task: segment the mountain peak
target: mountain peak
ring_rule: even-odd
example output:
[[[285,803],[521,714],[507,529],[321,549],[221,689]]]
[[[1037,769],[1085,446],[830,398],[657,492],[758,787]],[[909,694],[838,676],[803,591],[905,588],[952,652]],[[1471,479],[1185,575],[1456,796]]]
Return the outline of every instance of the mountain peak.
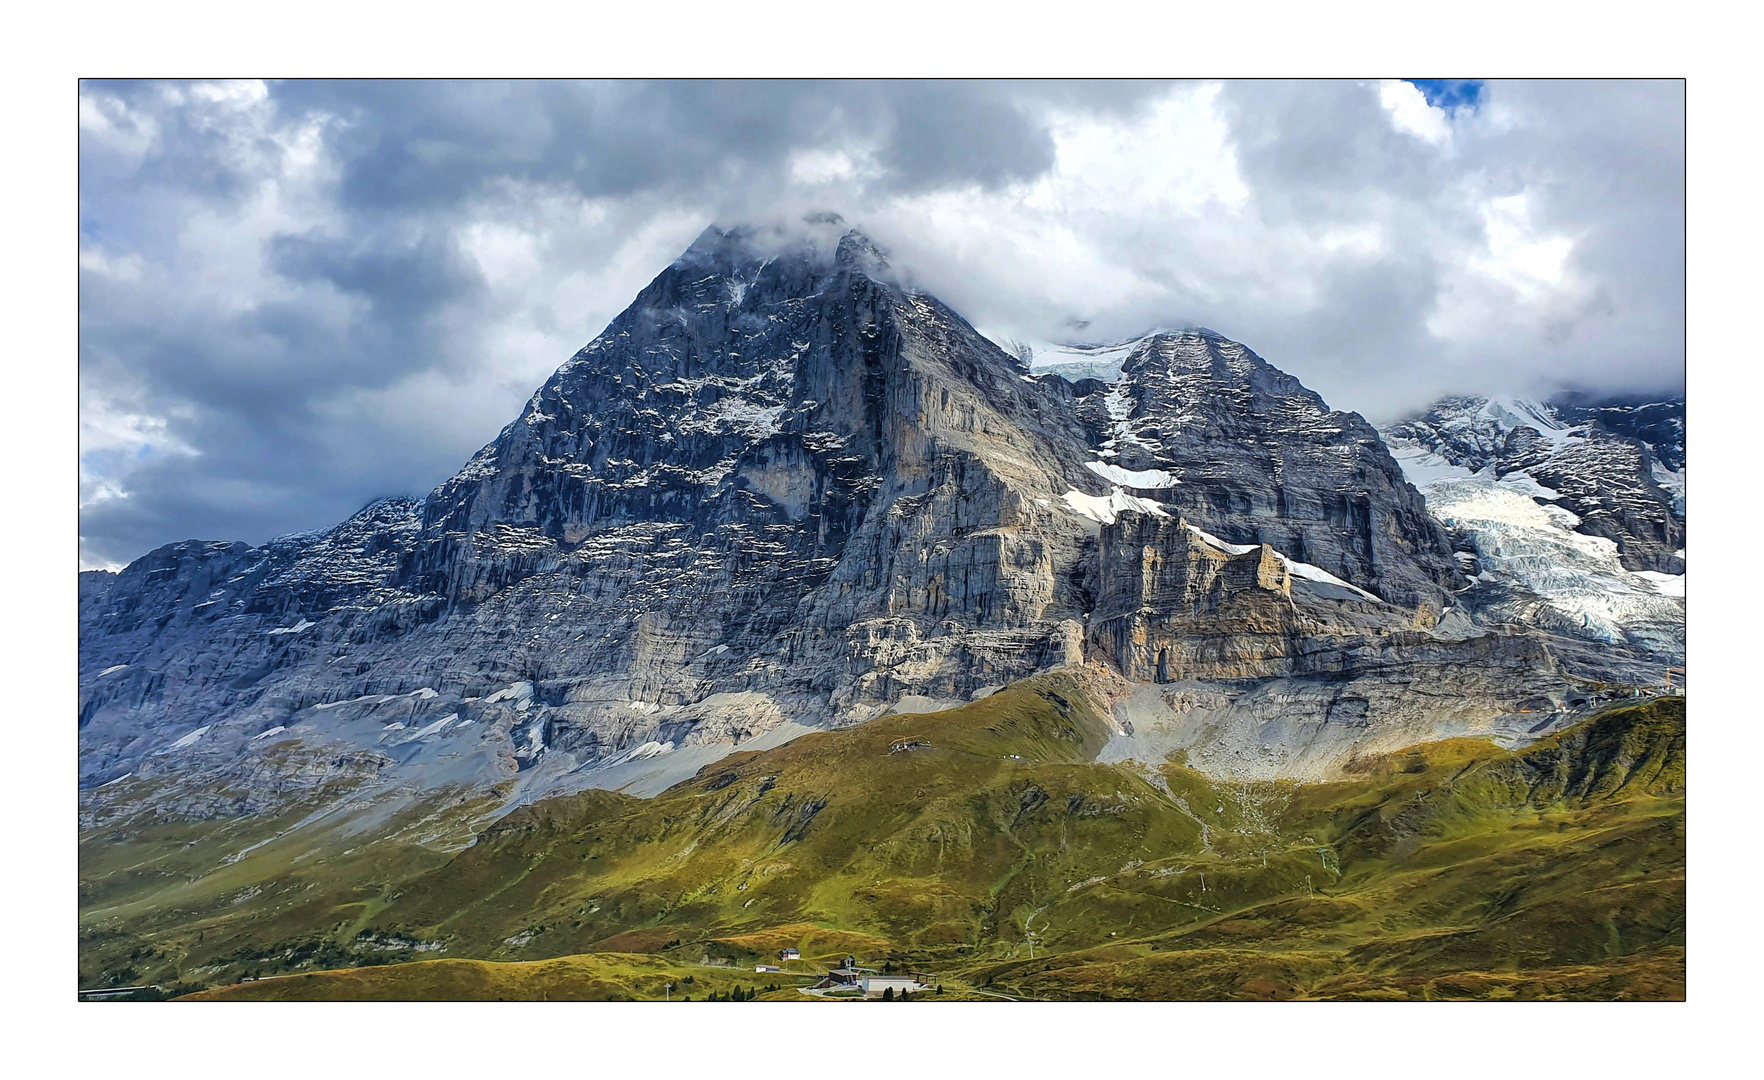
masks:
[[[676,261],[676,265],[708,268],[721,272],[777,258],[795,258],[811,265],[853,269],[871,275],[887,272],[888,264],[882,248],[862,230],[848,225],[840,214],[821,210],[794,221],[757,222],[707,226]]]
[[[849,267],[871,276],[876,276],[888,271],[889,265],[883,251],[870,237],[858,230],[850,229],[841,238],[835,251],[835,264],[841,267]]]

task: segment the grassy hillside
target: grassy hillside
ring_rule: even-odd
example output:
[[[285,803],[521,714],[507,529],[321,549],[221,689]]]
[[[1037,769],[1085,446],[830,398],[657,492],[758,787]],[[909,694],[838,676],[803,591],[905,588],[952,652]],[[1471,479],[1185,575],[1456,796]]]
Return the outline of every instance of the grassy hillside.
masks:
[[[756,993],[755,1000],[791,998],[804,980],[769,974],[686,967],[656,956],[620,953],[598,953],[522,963],[500,963],[461,959],[449,959],[275,977],[190,995],[193,1000],[543,1000],[560,1001],[705,1000],[712,994],[725,995],[735,988]]]
[[[402,884],[442,865],[486,823],[500,800],[491,795],[441,792],[406,802],[393,793],[379,801],[347,791],[325,793],[279,817],[240,817],[198,822],[152,818],[83,831],[79,843],[79,951],[81,988],[149,983],[183,986],[235,981],[247,975],[351,964],[387,963],[412,956],[416,944],[393,939],[357,940],[367,921]]]
[[[1182,874],[1158,878],[1141,869],[1090,886],[1046,912],[1052,926],[1070,928],[1050,942],[1068,947],[1037,961],[994,964],[973,972],[982,981],[1026,995],[1071,998],[1134,996],[1169,998],[1409,997],[1682,998],[1684,991],[1684,701],[1669,699],[1611,711],[1516,754],[1466,740],[1440,743],[1370,762],[1357,781],[1244,791],[1260,820],[1228,837],[1218,862],[1197,861]],[[1160,902],[1206,905],[1216,913],[1159,930],[1151,913]],[[1242,855],[1246,843],[1270,848],[1265,858]],[[1098,936],[1107,926],[1119,935],[1106,944]],[[1192,882],[1208,870],[1205,892]],[[1270,874],[1289,882],[1282,893]]]
[[[800,975],[849,952],[871,966],[908,965],[944,973],[947,1001],[985,993],[1027,998],[1682,997],[1684,978],[1684,702],[1673,698],[1613,710],[1517,753],[1461,739],[1364,762],[1348,782],[1221,784],[1174,762],[1146,771],[1092,761],[1111,727],[1075,679],[1059,675],[1030,680],[956,711],[893,717],[726,759],[654,800],[594,791],[517,810],[452,856],[377,833],[320,869],[271,843],[220,869],[152,884],[97,858],[83,866],[83,978],[113,978],[126,943],[138,977],[220,984],[247,974],[298,973],[202,995],[261,997],[657,997],[668,979],[761,987],[761,998],[799,999],[793,981],[751,970],[787,944],[804,950]],[[260,878],[274,910],[227,891]],[[429,822],[463,820],[463,807],[427,811]],[[95,856],[116,854],[93,836]]]

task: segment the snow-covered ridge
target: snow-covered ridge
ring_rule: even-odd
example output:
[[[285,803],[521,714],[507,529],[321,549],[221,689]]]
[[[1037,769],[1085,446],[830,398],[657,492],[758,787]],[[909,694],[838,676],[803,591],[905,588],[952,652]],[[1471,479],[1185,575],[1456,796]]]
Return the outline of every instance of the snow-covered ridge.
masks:
[[[1542,598],[1546,605],[1593,639],[1614,644],[1632,640],[1639,630],[1649,640],[1659,635],[1657,627],[1682,629],[1683,576],[1625,570],[1618,557],[1617,545],[1611,539],[1574,532],[1579,519],[1562,507],[1540,503],[1531,494],[1482,475],[1473,478],[1435,481],[1426,493],[1430,510],[1474,544],[1483,581],[1518,586]]]
[[[1163,330],[1155,330],[1120,341],[1092,342],[1055,341],[1035,336],[995,330],[981,333],[1037,374],[1049,373],[1058,374],[1073,381],[1089,377],[1109,383],[1120,377],[1122,368],[1131,353],[1148,338]]]
[[[1387,441],[1391,452],[1408,481],[1426,496],[1432,486],[1442,481],[1455,480],[1482,479],[1534,497],[1549,500],[1561,498],[1560,492],[1539,483],[1525,470],[1517,470],[1497,476],[1492,466],[1475,469],[1452,462],[1440,454],[1412,441],[1392,438]]]
[[[1615,540],[1625,568],[1675,574],[1683,571],[1682,559],[1672,553],[1682,546],[1685,513],[1683,472],[1664,463],[1683,461],[1682,406],[1659,402],[1633,407],[1618,403],[1571,405],[1516,398],[1453,397],[1440,400],[1423,412],[1382,430],[1387,443],[1411,482],[1422,491],[1438,481],[1478,476],[1562,507],[1577,517],[1576,531]]]
[[[1562,422],[1545,403],[1531,399],[1511,398],[1488,398],[1476,414],[1478,418],[1492,421],[1506,430],[1521,427],[1530,427],[1559,448],[1570,438],[1584,437],[1587,425],[1573,425]]]

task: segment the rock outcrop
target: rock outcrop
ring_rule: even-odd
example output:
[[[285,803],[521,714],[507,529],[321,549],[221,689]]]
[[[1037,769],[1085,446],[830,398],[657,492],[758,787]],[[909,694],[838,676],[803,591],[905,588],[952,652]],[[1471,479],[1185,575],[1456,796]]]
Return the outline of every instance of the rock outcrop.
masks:
[[[1292,598],[1292,580],[1285,560],[1268,544],[1231,548],[1207,539],[1184,519],[1131,514],[1104,530],[1100,558],[1102,588],[1091,621],[1091,644],[1129,680],[1147,682],[1257,678],[1290,673],[1291,646],[1303,629]]]

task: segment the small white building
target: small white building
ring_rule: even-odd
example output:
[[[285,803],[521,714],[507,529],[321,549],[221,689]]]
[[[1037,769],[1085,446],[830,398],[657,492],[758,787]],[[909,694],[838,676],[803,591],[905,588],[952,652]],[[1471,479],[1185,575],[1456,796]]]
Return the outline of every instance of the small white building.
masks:
[[[864,977],[858,982],[866,997],[881,997],[886,990],[892,989],[896,998],[904,992],[918,993],[928,988],[908,975],[881,975],[871,974]]]
[[[759,973],[776,972],[782,971],[779,966],[773,965],[760,964],[755,967],[755,971]]]
[[[795,948],[785,948],[780,953],[780,960],[786,962],[800,960],[801,956],[799,949]]]

